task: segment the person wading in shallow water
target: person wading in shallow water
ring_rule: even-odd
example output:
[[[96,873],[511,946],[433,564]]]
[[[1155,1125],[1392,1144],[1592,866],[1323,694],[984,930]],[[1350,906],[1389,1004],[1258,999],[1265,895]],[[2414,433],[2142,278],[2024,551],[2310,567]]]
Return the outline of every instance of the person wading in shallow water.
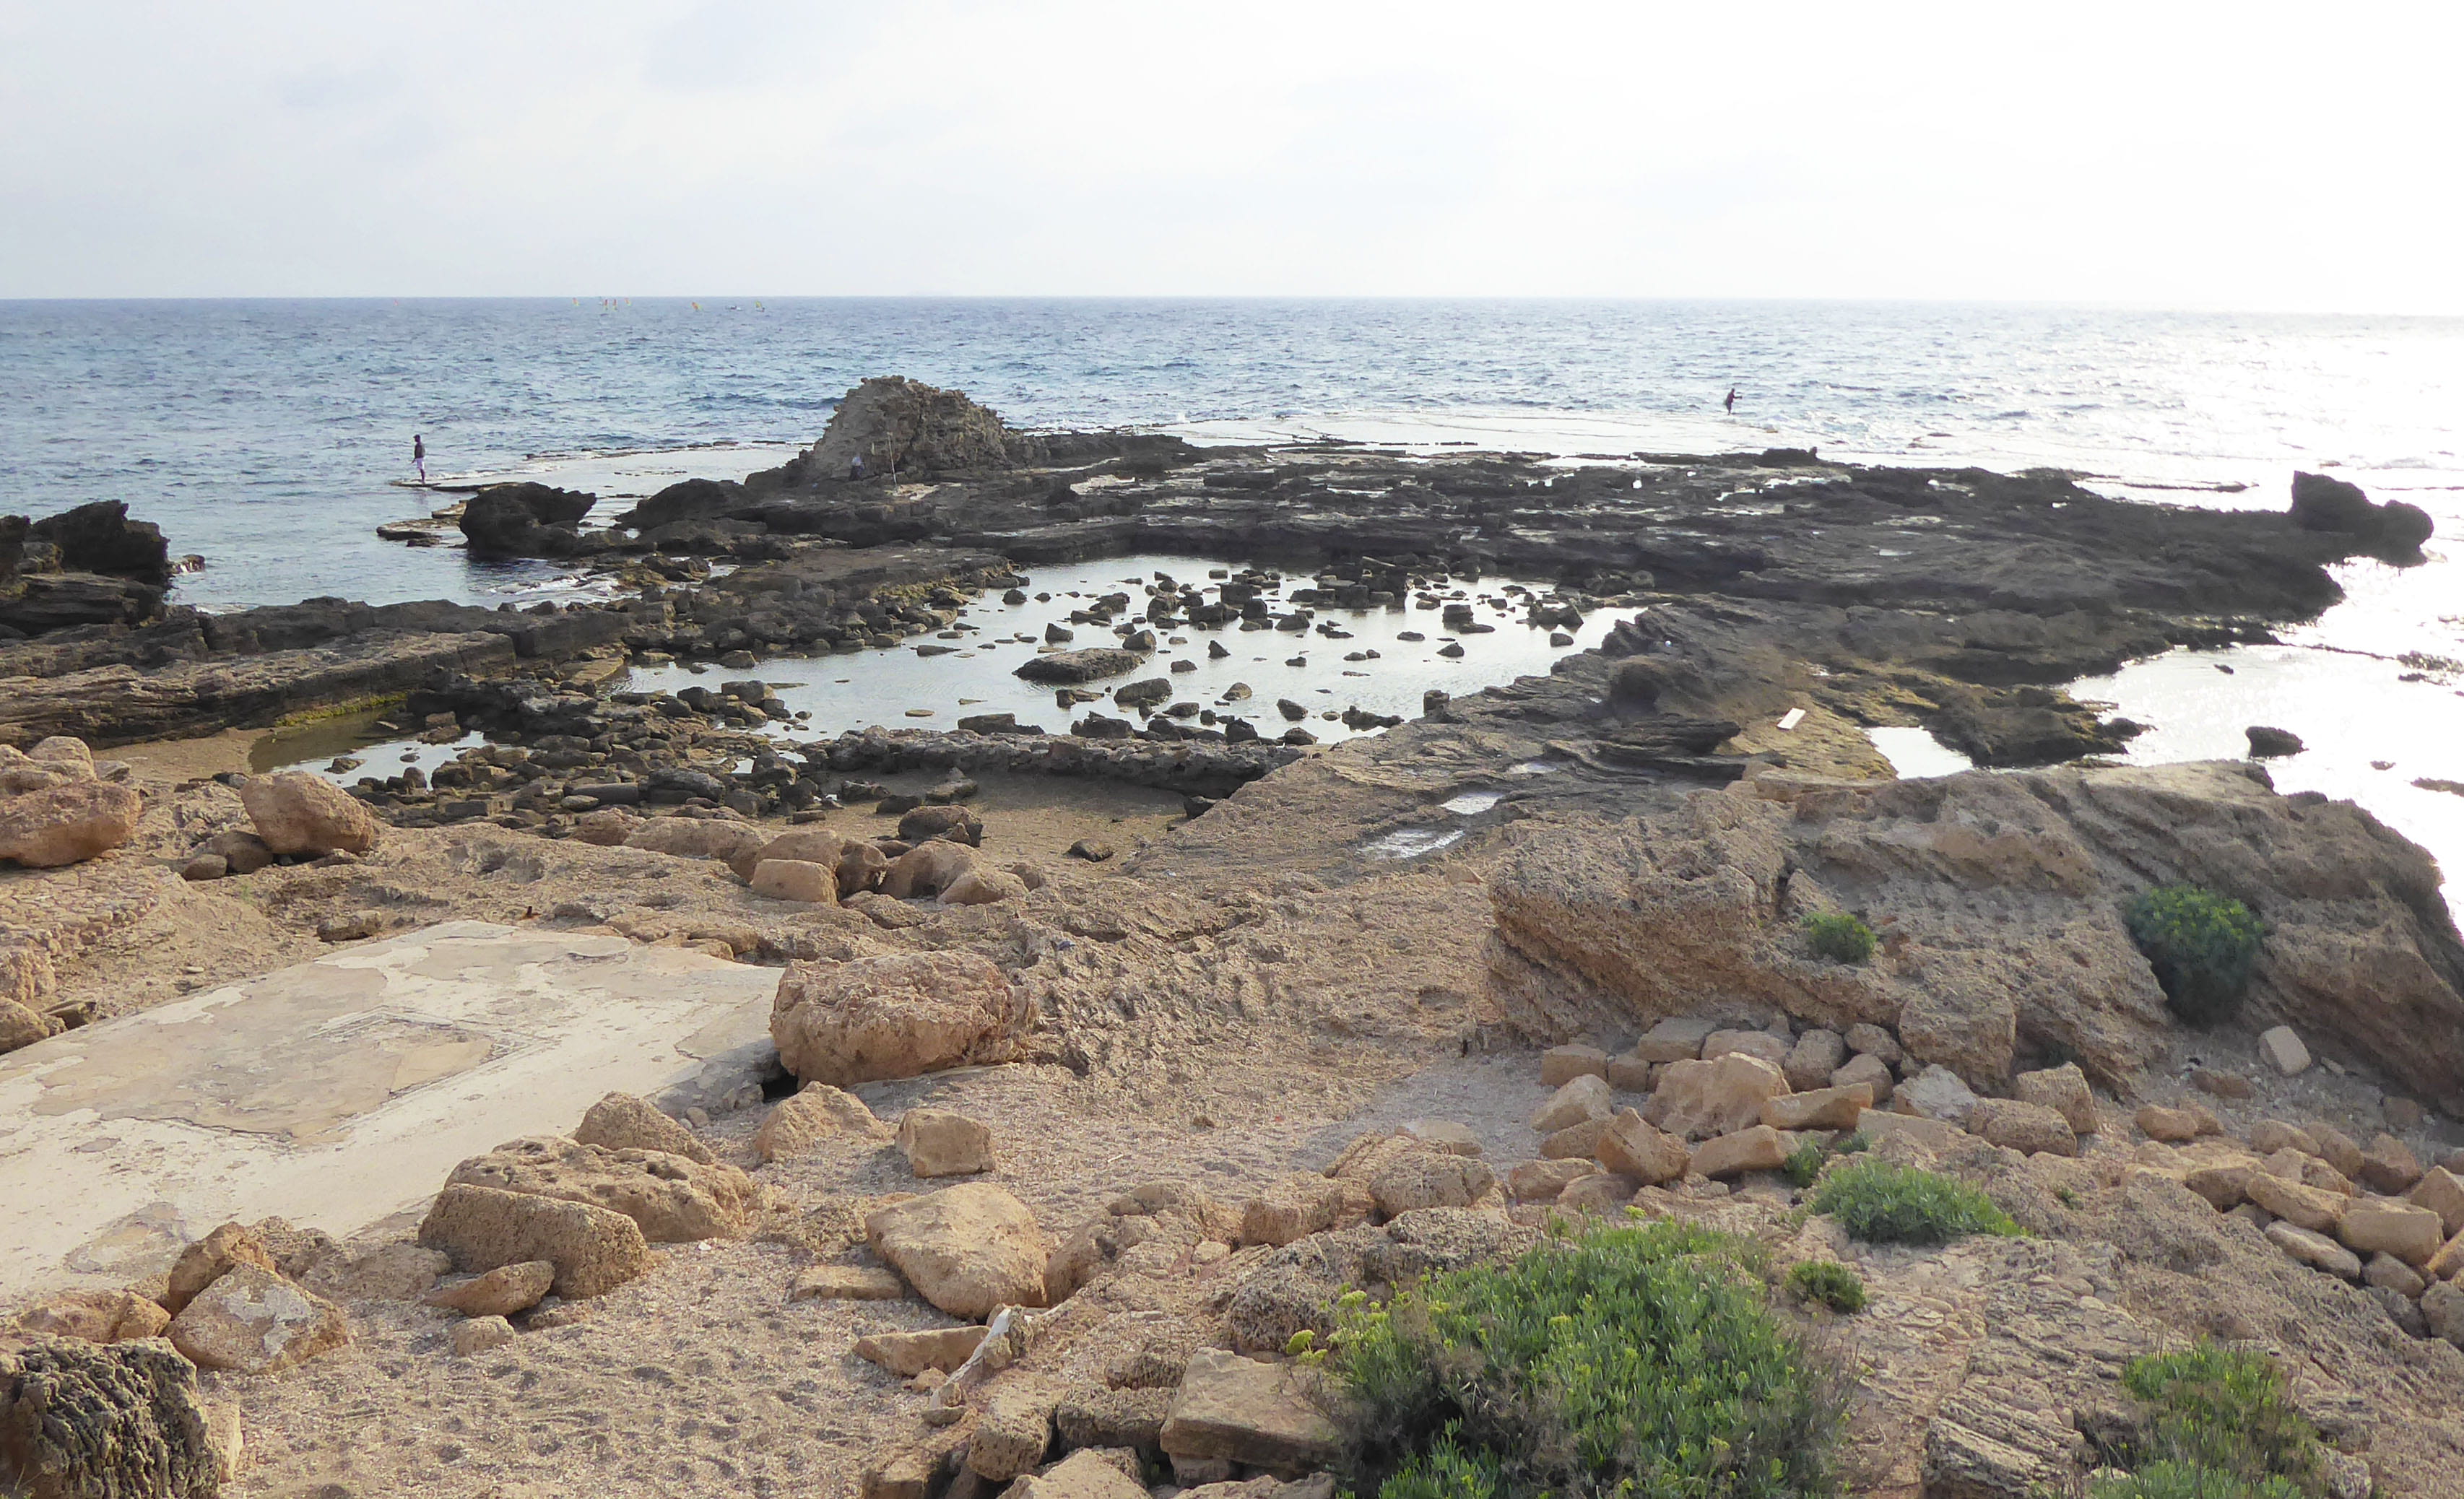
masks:
[[[1725,398],[1724,406],[1727,414],[1733,415],[1733,408],[1739,394],[1735,387],[1731,387]]]
[[[413,454],[414,465],[419,482],[424,485],[428,482],[425,465],[424,434],[414,434]]]

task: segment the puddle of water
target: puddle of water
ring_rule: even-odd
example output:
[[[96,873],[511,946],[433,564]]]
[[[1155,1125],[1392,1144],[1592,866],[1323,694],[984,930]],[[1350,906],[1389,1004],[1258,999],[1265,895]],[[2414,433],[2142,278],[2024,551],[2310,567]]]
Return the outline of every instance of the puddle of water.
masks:
[[[1918,779],[1957,774],[1974,768],[1968,756],[1943,743],[1923,727],[1874,727],[1865,732],[1901,779]]]
[[[1462,816],[1472,816],[1488,810],[1498,805],[1504,798],[1504,792],[1489,790],[1463,792],[1440,804],[1444,810]]]
[[[1439,851],[1462,840],[1465,835],[1465,829],[1458,828],[1447,830],[1411,827],[1366,841],[1362,850],[1372,857],[1397,860],[1414,858]]]

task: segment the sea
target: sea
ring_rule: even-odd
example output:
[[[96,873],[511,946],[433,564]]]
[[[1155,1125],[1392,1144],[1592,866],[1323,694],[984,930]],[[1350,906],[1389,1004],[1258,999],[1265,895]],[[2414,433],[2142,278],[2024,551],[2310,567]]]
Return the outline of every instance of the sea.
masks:
[[[0,301],[0,513],[48,514],[98,498],[121,499],[204,566],[179,580],[178,600],[216,610],[317,596],[526,603],[577,585],[547,563],[473,563],[455,548],[408,548],[376,539],[379,523],[424,515],[454,496],[411,487],[414,433],[436,481],[534,476],[624,500],[686,476],[732,476],[775,464],[820,435],[840,394],[865,376],[894,373],[964,389],[1020,427],[1133,426],[1216,443],[1337,437],[1429,454],[1501,448],[1582,462],[1790,445],[1859,462],[2064,469],[2097,491],[2153,503],[2281,509],[2296,470],[2324,472],[2425,507],[2439,525],[2424,565],[2349,562],[2338,570],[2348,599],[2278,645],[2169,653],[2072,688],[2152,727],[2128,753],[2139,762],[2241,756],[2251,723],[2292,729],[2309,747],[2268,764],[2278,787],[2349,797],[2454,863],[2464,859],[2464,597],[2453,558],[2464,549],[2464,319],[2217,313],[2035,305],[1764,301],[657,298],[593,296],[538,299]],[[1944,773],[1963,762],[1920,732],[1881,736],[1903,774]]]

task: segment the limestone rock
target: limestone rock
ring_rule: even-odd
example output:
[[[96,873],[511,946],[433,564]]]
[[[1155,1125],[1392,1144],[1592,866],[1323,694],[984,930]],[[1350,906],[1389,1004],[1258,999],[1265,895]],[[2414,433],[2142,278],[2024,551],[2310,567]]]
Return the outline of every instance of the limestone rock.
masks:
[[[790,859],[763,858],[758,863],[748,883],[754,894],[776,900],[804,904],[836,905],[838,894],[836,865]]]
[[[978,855],[965,844],[942,840],[921,844],[891,861],[884,874],[880,889],[884,895],[897,899],[924,898],[939,896],[962,875],[976,868]]]
[[[1894,1107],[1901,1111],[1964,1127],[1979,1100],[1964,1079],[1948,1069],[1935,1063],[1901,1084],[1894,1093]]]
[[[1768,1125],[1757,1125],[1751,1128],[1714,1137],[1694,1149],[1690,1169],[1696,1174],[1716,1179],[1749,1171],[1776,1170],[1784,1165],[1792,1148],[1789,1138]]]
[[[1708,1063],[1729,1053],[1741,1053],[1758,1058],[1779,1069],[1792,1050],[1790,1043],[1766,1031],[1744,1029],[1723,1029],[1715,1031],[1705,1038],[1700,1059]]]
[[[469,1281],[435,1291],[425,1299],[425,1305],[458,1312],[469,1317],[506,1317],[533,1307],[548,1294],[555,1279],[556,1266],[544,1260],[514,1263],[491,1269]]]
[[[760,862],[775,860],[814,863],[835,871],[851,840],[825,827],[796,827],[757,845],[748,844],[726,859],[733,872],[751,884]],[[837,893],[834,881],[833,899]]]
[[[1144,1499],[1148,1492],[1142,1484],[1104,1458],[1100,1449],[1090,1447],[1076,1451],[1043,1473],[1022,1476],[1002,1494],[1001,1499]]]
[[[2019,1101],[2050,1108],[2060,1113],[2075,1135],[2094,1134],[2099,1126],[2094,1097],[2086,1076],[2075,1062],[2057,1068],[2019,1073],[2013,1080],[2013,1096]]]
[[[2266,1237],[2297,1261],[2347,1280],[2359,1280],[2363,1265],[2352,1252],[2322,1234],[2305,1229],[2286,1220],[2268,1223],[2264,1231]]]
[[[364,854],[377,845],[381,826],[366,806],[327,780],[306,772],[281,772],[241,780],[236,788],[259,838],[277,855],[320,855],[337,851]]]
[[[2149,1104],[2138,1110],[2135,1121],[2139,1129],[2152,1139],[2171,1143],[2187,1142],[2197,1137],[2201,1132],[2199,1117],[2189,1110]]]
[[[2451,1237],[2464,1231],[2464,1180],[2443,1166],[2429,1169],[2407,1195],[2408,1201],[2436,1212],[2440,1215],[2446,1234]]]
[[[1793,1089],[1800,1093],[1829,1087],[1832,1074],[1846,1063],[1848,1053],[1845,1040],[1837,1032],[1815,1026],[1800,1035],[1781,1064],[1783,1072]]]
[[[1054,1407],[1053,1422],[1063,1445],[1072,1448],[1129,1448],[1150,1453],[1159,1450],[1160,1430],[1169,1411],[1173,1392],[1166,1388],[1107,1388],[1082,1383],[1064,1392]]]
[[[2348,1136],[2331,1126],[2321,1124],[2309,1131],[2318,1144],[2317,1154],[2345,1179],[2357,1178],[2363,1169],[2364,1154],[2359,1145]]]
[[[1654,1071],[1658,1065],[1629,1054],[1612,1058],[1607,1064],[1605,1076],[1614,1091],[1646,1093],[1651,1090]]]
[[[196,1366],[159,1340],[135,1340],[101,1346],[73,1339],[50,1339],[22,1348],[0,1347],[0,1484],[16,1478],[33,1499],[213,1499],[220,1491],[220,1467],[204,1406],[198,1398]]]
[[[1045,1303],[1045,1272],[1053,1246],[1029,1209],[1005,1191],[985,1183],[964,1183],[874,1211],[865,1223],[873,1252],[899,1270],[922,1297],[952,1316],[979,1321],[1003,1304],[1038,1308]]]
[[[1687,1173],[1690,1154],[1683,1140],[1647,1123],[1636,1110],[1621,1110],[1608,1122],[1595,1150],[1595,1157],[1606,1170],[1634,1179],[1638,1186],[1658,1184],[1683,1177]]]
[[[1356,1141],[1329,1170],[1334,1179],[1359,1182],[1368,1188],[1379,1213],[1388,1219],[1420,1208],[1469,1206],[1481,1201],[1495,1185],[1495,1174],[1482,1159],[1435,1149],[1408,1135],[1397,1135]],[[1580,1080],[1599,1084],[1599,1078],[1587,1076]]]
[[[599,1295],[642,1274],[649,1266],[649,1250],[639,1225],[626,1214],[594,1204],[466,1184],[449,1184],[438,1196],[420,1230],[419,1243],[449,1254],[457,1269],[476,1273],[512,1264],[544,1259],[555,1267],[554,1293],[570,1300]]]
[[[1018,875],[1004,871],[978,867],[968,869],[953,879],[941,893],[940,898],[945,905],[959,906],[985,905],[1024,898],[1028,892],[1025,882]]]
[[[1037,1383],[1012,1380],[996,1387],[983,1403],[965,1463],[976,1475],[995,1483],[1006,1483],[1040,1464],[1052,1441],[1051,1410],[1059,1393]]]
[[[1478,1135],[1468,1127],[1455,1121],[1440,1119],[1415,1119],[1404,1122],[1397,1132],[1433,1148],[1458,1155],[1477,1157],[1485,1154],[1485,1148]]]
[[[1245,1245],[1284,1245],[1313,1234],[1367,1222],[1375,1211],[1375,1201],[1365,1183],[1329,1178],[1316,1174],[1298,1174],[1284,1179],[1243,1205],[1239,1240]]]
[[[894,1139],[915,1176],[926,1178],[974,1174],[994,1170],[996,1165],[993,1134],[989,1126],[952,1112],[931,1109],[912,1109],[901,1117]]]
[[[2425,1265],[2441,1249],[2446,1238],[2439,1216],[2430,1209],[2401,1202],[2360,1200],[2348,1203],[2337,1222],[2336,1235],[2346,1246],[2364,1255],[2385,1252],[2411,1265]]]
[[[2246,1181],[2244,1191],[2248,1201],[2300,1228],[2321,1234],[2332,1232],[2344,1211],[2347,1200],[2337,1194],[2284,1179],[2265,1172],[2254,1172]]]
[[[54,868],[83,862],[121,846],[132,835],[143,810],[143,797],[131,786],[94,780],[77,780],[0,799],[0,863],[12,862],[26,868]]]
[[[253,1265],[271,1272],[279,1272],[271,1251],[255,1232],[240,1223],[229,1223],[187,1246],[171,1268],[162,1304],[175,1315],[215,1280],[236,1265]]]
[[[2406,1297],[2417,1299],[2430,1283],[2419,1271],[2392,1254],[2382,1251],[2373,1254],[2364,1267],[2363,1277],[2365,1283],[2374,1288],[2393,1290]]]
[[[1607,1171],[1593,1171],[1567,1184],[1556,1200],[1556,1205],[1569,1211],[1605,1215],[1630,1204],[1643,1184],[1634,1178]]]
[[[1991,1144],[2030,1155],[2042,1154],[2074,1157],[2080,1152],[2077,1135],[2067,1118],[2053,1107],[2013,1099],[1983,1101],[1971,1116],[1970,1128],[1978,1131]]]
[[[1632,1054],[1644,1061],[1657,1064],[1701,1058],[1705,1043],[1719,1026],[1714,1021],[1692,1017],[1669,1017],[1657,1022],[1635,1046]]]
[[[874,478],[896,474],[920,478],[946,473],[1005,468],[1010,464],[1010,436],[998,414],[957,390],[935,387],[901,376],[868,378],[842,396],[821,439],[795,460],[795,468],[806,482],[845,480],[854,474]]]
[[[2229,1212],[2243,1201],[2248,1182],[2255,1168],[2248,1164],[2227,1164],[2202,1167],[2191,1170],[2184,1179],[2184,1185],[2207,1201],[2220,1212]]]
[[[907,1286],[895,1272],[879,1267],[837,1265],[812,1266],[799,1272],[791,1288],[790,1300],[816,1299],[862,1301],[903,1300],[910,1295]]]
[[[749,1228],[759,1192],[744,1172],[724,1164],[704,1164],[662,1152],[632,1149],[615,1151],[554,1137],[531,1137],[513,1141],[457,1165],[448,1183],[477,1186],[595,1204],[632,1218],[649,1243],[678,1243],[741,1235]]]
[[[1508,1169],[1505,1180],[1509,1199],[1516,1202],[1553,1202],[1570,1183],[1598,1170],[1591,1157],[1523,1161]]]
[[[413,1244],[386,1245],[346,1263],[319,1267],[302,1282],[310,1289],[338,1301],[365,1300],[411,1301],[424,1297],[453,1266],[450,1257],[437,1250]]]
[[[801,1080],[845,1086],[880,1079],[911,1077],[951,1067],[1015,1060],[1024,1053],[1022,1039],[1034,1025],[1034,1006],[989,960],[969,952],[931,952],[858,959],[848,962],[791,962],[780,982],[770,1027],[783,1065]]]
[[[2316,1139],[2306,1131],[2282,1121],[2270,1119],[2259,1121],[2251,1128],[2248,1138],[2251,1148],[2261,1157],[2272,1156],[2281,1150],[2290,1148],[2309,1156],[2319,1156],[2320,1148]]]
[[[1815,1130],[1854,1130],[1859,1115],[1875,1102],[1870,1089],[1862,1084],[1847,1087],[1820,1087],[1812,1091],[1776,1095],[1763,1101],[1759,1121],[1782,1131]]]
[[[59,1030],[57,1024],[23,1004],[11,1000],[0,999],[0,1056],[46,1039]]]
[[[1550,1048],[1541,1054],[1541,1081],[1545,1086],[1559,1087],[1579,1076],[1592,1075],[1607,1078],[1608,1054],[1596,1047],[1575,1045]]]
[[[2450,1282],[2440,1281],[2428,1286],[2420,1299],[2420,1307],[2432,1335],[2464,1350],[2464,1290]]]
[[[2261,1056],[2282,1075],[2296,1075],[2307,1069],[2311,1064],[2311,1055],[2300,1038],[2289,1025],[2278,1025],[2262,1032],[2258,1040]]]
[[[796,1093],[773,1106],[753,1138],[761,1160],[770,1162],[810,1151],[824,1139],[843,1135],[877,1139],[891,1133],[861,1099],[838,1088],[819,1082],[806,1084]]]
[[[589,811],[576,820],[573,836],[576,841],[598,847],[617,847],[626,845],[633,833],[643,826],[643,819],[623,808],[610,806]]]
[[[728,861],[765,846],[769,840],[762,831],[746,824],[718,819],[662,816],[642,820],[626,837],[624,847],[680,857]]]
[[[1896,1082],[1890,1067],[1876,1053],[1859,1053],[1833,1072],[1828,1082],[1834,1088],[1867,1087],[1877,1107],[1889,1102],[1896,1088]]]
[[[2380,1134],[2364,1154],[2356,1179],[2373,1190],[2390,1195],[2400,1195],[2411,1189],[2424,1176],[2423,1167],[2409,1148],[2390,1135]]]
[[[1652,1099],[1659,1127],[1684,1139],[1702,1139],[1737,1132],[1757,1123],[1766,1100],[1788,1092],[1788,1084],[1777,1064],[1744,1052],[1730,1051],[1715,1060],[1671,1063],[1666,1067]]]
[[[588,1110],[572,1136],[577,1143],[597,1146],[612,1151],[633,1149],[664,1152],[705,1165],[716,1163],[716,1157],[685,1125],[665,1113],[645,1099],[623,1092],[609,1092]]]
[[[1547,1134],[1588,1120],[1608,1117],[1613,1111],[1612,1092],[1604,1075],[1586,1072],[1571,1077],[1530,1115],[1529,1124],[1533,1130]]]
[[[987,1331],[980,1325],[906,1333],[894,1332],[871,1334],[859,1339],[853,1347],[854,1354],[903,1378],[911,1378],[930,1368],[946,1374],[959,1368],[983,1341]]]
[[[348,1324],[340,1309],[266,1268],[244,1263],[233,1266],[197,1294],[171,1322],[167,1334],[174,1347],[200,1367],[256,1375],[279,1372],[348,1342]]]
[[[1592,1159],[1611,1123],[1609,1118],[1592,1118],[1553,1132],[1542,1139],[1539,1155],[1545,1159]]]
[[[518,1334],[503,1315],[486,1314],[473,1317],[453,1326],[450,1337],[450,1343],[454,1356],[469,1357],[513,1343]]]
[[[1313,1399],[1306,1383],[1310,1374],[1298,1366],[1265,1363],[1213,1348],[1193,1353],[1181,1386],[1173,1400],[1158,1440],[1164,1451],[1176,1459],[1222,1459],[1290,1477],[1331,1465],[1338,1455],[1340,1434]]]
[[[1895,1038],[1883,1026],[1868,1023],[1849,1025],[1844,1033],[1844,1040],[1850,1051],[1858,1055],[1873,1055],[1884,1064],[1896,1066],[1903,1058],[1903,1051]]]
[[[38,1336],[74,1338],[99,1344],[160,1336],[170,1322],[171,1316],[155,1301],[126,1290],[65,1291],[25,1310],[17,1318],[16,1330]]]

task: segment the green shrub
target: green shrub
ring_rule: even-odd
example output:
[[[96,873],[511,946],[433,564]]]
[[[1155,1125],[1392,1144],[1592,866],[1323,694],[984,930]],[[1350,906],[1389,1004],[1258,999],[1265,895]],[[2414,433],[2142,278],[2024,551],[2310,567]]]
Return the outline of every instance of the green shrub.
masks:
[[[2155,888],[2141,895],[2126,914],[2128,931],[2148,959],[2171,1007],[2187,1021],[2205,1026],[2231,1018],[2237,1010],[2258,957],[2267,927],[2243,902],[2192,886],[2176,884]]]
[[[1858,916],[1845,914],[1816,914],[1806,917],[1803,924],[1815,956],[1845,963],[1862,963],[1871,957],[1877,946],[1877,936],[1873,929]]]
[[[1323,1361],[1351,1396],[1351,1488],[1384,1499],[1777,1499],[1837,1494],[1831,1456],[1845,1401],[1837,1378],[1771,1312],[1751,1244],[1692,1225],[1664,1221],[1603,1228],[1545,1244],[1508,1264],[1433,1275],[1381,1308],[1348,1294]]]
[[[1978,1189],[1934,1173],[1870,1157],[1848,1164],[1828,1176],[1809,1200],[1815,1212],[1837,1217],[1852,1238],[1866,1242],[1938,1245],[1974,1233],[2017,1237],[2018,1226]]]
[[[2162,1461],[2123,1477],[2100,1480],[2091,1489],[2091,1499],[2305,1499],[2305,1491],[2286,1478],[2269,1478],[2255,1482],[2213,1469]]]
[[[1808,1261],[1796,1265],[1788,1272],[1785,1283],[1790,1293],[1801,1302],[1819,1303],[1837,1312],[1850,1315],[1862,1310],[1867,1303],[1867,1294],[1860,1279],[1852,1268],[1834,1261]]]
[[[1803,1141],[1792,1151],[1781,1167],[1782,1173],[1793,1185],[1801,1189],[1813,1186],[1829,1154],[1820,1140],[1809,1138]]]
[[[2151,1465],[2167,1464],[2185,1469],[2203,1469],[2254,1486],[2272,1479],[2289,1482],[2299,1493],[2314,1493],[2321,1488],[2321,1462],[2316,1432],[2293,1402],[2276,1367],[2261,1356],[2203,1341],[2188,1351],[2136,1358],[2123,1370],[2123,1389],[2146,1407],[2144,1434],[2135,1451],[2123,1455],[2125,1465],[2144,1474]]]

